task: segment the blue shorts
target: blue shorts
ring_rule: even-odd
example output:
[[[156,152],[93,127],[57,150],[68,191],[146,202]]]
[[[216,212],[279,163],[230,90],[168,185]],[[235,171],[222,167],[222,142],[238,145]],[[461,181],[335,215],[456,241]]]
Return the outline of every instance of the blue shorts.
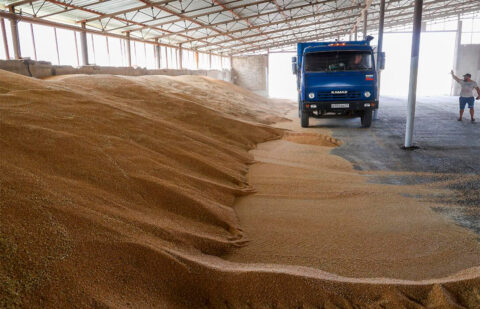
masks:
[[[460,110],[464,110],[467,103],[469,108],[472,109],[474,108],[475,98],[473,97],[460,97],[459,100]]]

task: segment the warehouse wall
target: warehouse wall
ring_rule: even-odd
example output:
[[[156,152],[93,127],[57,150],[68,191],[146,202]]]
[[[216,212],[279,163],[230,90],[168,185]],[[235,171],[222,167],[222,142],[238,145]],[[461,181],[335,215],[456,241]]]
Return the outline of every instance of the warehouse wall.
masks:
[[[171,76],[184,75],[199,75],[232,82],[230,71],[225,70],[221,71],[217,70],[178,70],[168,69],[150,70],[142,68],[122,67],[90,66],[85,66],[77,68],[73,68],[72,66],[61,66],[53,65],[49,62],[26,60],[0,60],[0,70],[4,70],[32,77],[41,78],[58,75],[79,74],[107,74],[132,76],[149,75],[167,75]]]
[[[263,95],[267,96],[268,92],[268,55],[259,55],[257,56],[233,57],[232,60],[232,77],[234,84]]]
[[[472,74],[472,80],[474,80],[480,84],[480,44],[472,44],[468,45],[461,45],[458,54],[458,67],[455,73],[457,76],[461,77],[463,74],[468,73]],[[453,95],[459,95],[460,89],[459,84],[455,82],[454,88]]]

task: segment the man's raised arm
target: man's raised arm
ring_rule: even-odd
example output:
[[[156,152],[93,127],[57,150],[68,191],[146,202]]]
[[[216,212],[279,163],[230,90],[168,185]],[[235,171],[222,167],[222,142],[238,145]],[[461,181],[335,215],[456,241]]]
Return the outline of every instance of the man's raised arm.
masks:
[[[452,71],[451,69],[451,74],[453,79],[458,82],[462,81],[461,80],[461,79],[454,75],[453,69]],[[480,97],[480,92],[479,95]]]

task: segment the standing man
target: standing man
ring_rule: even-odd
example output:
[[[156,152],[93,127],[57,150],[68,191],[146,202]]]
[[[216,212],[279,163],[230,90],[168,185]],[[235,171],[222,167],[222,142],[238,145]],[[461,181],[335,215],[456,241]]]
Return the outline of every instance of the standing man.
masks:
[[[451,74],[453,79],[458,82],[461,86],[460,99],[459,97],[460,112],[459,116],[458,121],[462,121],[464,110],[467,103],[470,110],[471,119],[471,123],[475,121],[474,116],[474,108],[475,98],[473,95],[474,88],[477,92],[477,100],[480,100],[480,89],[475,81],[471,80],[471,74],[467,73],[468,74],[463,75],[463,80],[456,76],[455,77],[454,73],[452,69]]]

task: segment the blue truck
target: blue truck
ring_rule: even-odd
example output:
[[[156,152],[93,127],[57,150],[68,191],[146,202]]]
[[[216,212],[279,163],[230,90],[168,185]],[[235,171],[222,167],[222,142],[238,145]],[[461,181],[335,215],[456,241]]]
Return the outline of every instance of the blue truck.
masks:
[[[378,70],[384,69],[385,57],[384,52],[376,56],[369,42],[374,38],[370,36],[363,41],[305,42],[297,44],[297,57],[292,57],[292,68],[297,77],[297,83],[299,114],[302,127],[309,127],[309,118],[354,117],[360,117],[362,126],[367,128],[371,126],[373,111],[379,108],[378,93],[377,72],[375,64],[376,57],[380,57]]]

